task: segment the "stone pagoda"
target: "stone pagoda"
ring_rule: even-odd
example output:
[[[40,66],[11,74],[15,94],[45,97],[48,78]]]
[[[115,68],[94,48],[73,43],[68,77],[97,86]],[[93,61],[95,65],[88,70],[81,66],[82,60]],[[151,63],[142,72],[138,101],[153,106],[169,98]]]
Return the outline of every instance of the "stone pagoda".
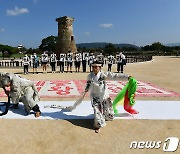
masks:
[[[71,18],[67,16],[62,16],[64,17],[57,18],[56,20],[58,23],[58,36],[56,50],[56,52],[59,56],[59,53],[68,53],[68,51],[72,51],[70,52],[73,53],[77,52],[77,48],[75,43],[75,39],[73,33],[73,28],[72,24],[74,20],[74,18]]]

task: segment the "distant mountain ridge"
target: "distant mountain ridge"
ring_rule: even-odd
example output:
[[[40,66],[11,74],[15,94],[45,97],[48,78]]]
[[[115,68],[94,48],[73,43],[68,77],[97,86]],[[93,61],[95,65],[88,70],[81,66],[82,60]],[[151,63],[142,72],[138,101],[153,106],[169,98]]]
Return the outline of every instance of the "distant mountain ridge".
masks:
[[[180,46],[180,43],[167,43],[169,44],[165,44],[165,46],[173,47],[174,46]]]
[[[76,44],[77,47],[84,48],[82,47],[87,48],[103,48],[109,44],[111,44],[115,46],[116,48],[120,47],[119,48],[127,47],[127,48],[131,47],[134,48],[139,49],[140,47],[130,44],[117,44],[102,42],[95,42],[93,43],[82,43]]]

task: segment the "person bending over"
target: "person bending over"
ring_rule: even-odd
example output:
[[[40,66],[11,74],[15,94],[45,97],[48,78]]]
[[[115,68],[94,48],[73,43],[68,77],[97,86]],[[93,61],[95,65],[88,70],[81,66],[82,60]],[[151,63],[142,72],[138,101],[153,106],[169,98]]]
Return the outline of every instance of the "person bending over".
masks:
[[[39,117],[41,114],[41,112],[37,103],[40,100],[39,97],[37,89],[35,87],[34,82],[26,79],[14,74],[10,74],[6,73],[1,79],[0,84],[1,86],[6,87],[4,88],[9,87],[10,90],[9,91],[6,89],[5,92],[10,97],[12,102],[17,106],[18,106],[19,102],[22,102],[24,105],[26,113],[29,114],[29,113],[32,109],[35,113],[35,117]]]

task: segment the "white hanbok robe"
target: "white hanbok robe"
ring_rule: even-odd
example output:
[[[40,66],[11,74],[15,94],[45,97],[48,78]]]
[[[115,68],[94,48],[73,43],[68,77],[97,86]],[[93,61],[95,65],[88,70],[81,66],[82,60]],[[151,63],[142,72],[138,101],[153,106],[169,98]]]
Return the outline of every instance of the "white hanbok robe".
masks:
[[[116,80],[124,79],[128,80],[128,75],[121,74],[109,72],[105,72],[99,71],[97,75],[96,75],[92,72],[88,75],[87,80],[86,86],[85,90],[86,92],[90,90],[90,97],[92,106],[94,110],[94,127],[97,128],[103,127],[107,124],[104,122],[107,120],[113,120],[114,118],[114,114],[112,106],[112,102],[108,92],[107,87],[106,81],[107,79]]]
[[[9,95],[13,103],[16,104],[20,102],[20,101],[24,104],[26,112],[29,113],[31,109],[35,106],[40,99],[39,98],[38,92],[34,84],[34,82],[26,79],[14,74],[15,75],[11,75],[10,78],[11,82],[10,91]]]

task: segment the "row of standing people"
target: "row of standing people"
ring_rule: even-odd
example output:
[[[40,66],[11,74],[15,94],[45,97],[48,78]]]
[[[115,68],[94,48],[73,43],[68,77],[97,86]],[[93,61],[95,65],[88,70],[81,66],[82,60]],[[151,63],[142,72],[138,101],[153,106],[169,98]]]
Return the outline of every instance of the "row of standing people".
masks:
[[[59,57],[60,72],[64,73],[65,61],[67,64],[67,72],[69,72],[69,70],[72,74],[72,69],[73,63],[74,61],[76,73],[80,71],[81,62],[82,64],[82,68],[83,72],[86,72],[86,67],[88,63],[90,71],[91,72],[92,71],[91,68],[92,63],[95,61],[97,61],[102,64],[103,67],[104,63],[104,57],[102,53],[96,56],[92,53],[84,52],[82,53],[78,52],[74,54],[70,52],[66,53],[68,54],[61,53]],[[37,68],[39,64],[39,60],[40,61],[43,69],[43,72],[46,73],[47,71],[47,64],[49,61],[52,69],[52,73],[55,73],[56,70],[57,56],[55,53],[51,54],[49,58],[48,55],[45,51],[41,56],[40,60],[36,54],[35,52],[31,57],[30,57],[26,55],[23,57],[24,73],[24,74],[28,74],[28,69],[30,61],[32,62],[33,69],[33,73],[37,73]],[[116,58],[112,55],[107,56],[108,69],[111,73],[111,69],[114,62],[116,60],[117,64],[117,72],[119,72],[123,73],[123,68],[125,64],[126,66],[126,59],[124,54],[120,53],[119,52],[116,56]]]

